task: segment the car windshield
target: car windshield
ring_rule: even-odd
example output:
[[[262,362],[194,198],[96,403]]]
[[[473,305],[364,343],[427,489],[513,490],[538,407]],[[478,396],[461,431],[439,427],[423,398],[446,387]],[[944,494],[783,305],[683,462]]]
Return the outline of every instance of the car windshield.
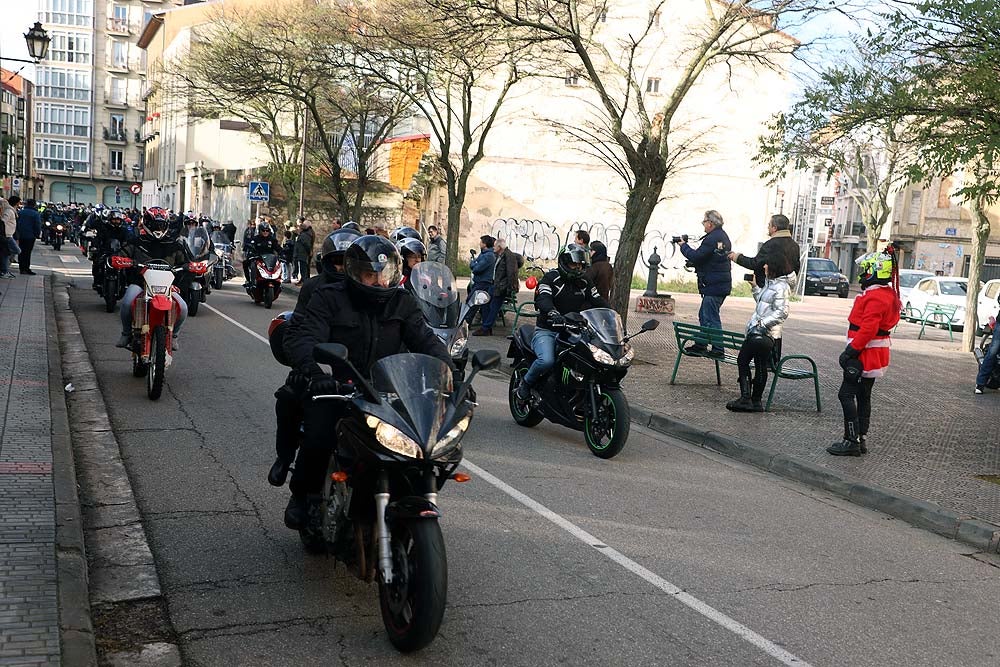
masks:
[[[421,262],[414,267],[408,280],[408,288],[415,297],[429,326],[436,328],[454,328],[458,323],[460,308],[458,292],[454,277],[446,265],[438,262]]]
[[[965,296],[967,293],[967,283],[956,281],[940,281],[939,284],[940,288],[940,292],[942,295]]]
[[[442,360],[427,355],[407,353],[389,356],[377,361],[372,370],[372,381],[374,389],[385,397],[395,412],[411,425],[422,444],[432,442],[436,440],[448,406],[448,399],[453,391],[453,378],[451,370]]]
[[[899,286],[905,288],[913,288],[918,282],[932,274],[926,273],[901,273],[899,276]]]
[[[610,345],[621,345],[624,333],[620,317],[616,311],[606,308],[595,308],[582,311],[581,315],[601,340]]]
[[[839,269],[833,261],[828,259],[808,259],[808,270],[811,271],[839,272]]]

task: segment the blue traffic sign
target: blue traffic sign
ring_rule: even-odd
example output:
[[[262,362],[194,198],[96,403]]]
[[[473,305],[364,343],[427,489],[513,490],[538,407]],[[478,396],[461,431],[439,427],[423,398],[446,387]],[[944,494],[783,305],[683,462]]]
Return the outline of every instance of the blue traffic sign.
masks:
[[[269,202],[269,183],[265,182],[253,181],[249,183],[248,192],[249,201],[254,202]]]

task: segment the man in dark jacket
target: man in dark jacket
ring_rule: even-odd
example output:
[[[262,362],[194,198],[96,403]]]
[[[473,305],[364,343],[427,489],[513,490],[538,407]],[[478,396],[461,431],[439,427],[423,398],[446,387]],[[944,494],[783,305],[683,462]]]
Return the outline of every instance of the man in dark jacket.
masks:
[[[272,235],[270,226],[262,221],[258,226],[256,235],[251,237],[243,250],[243,267],[245,279],[245,288],[252,286],[254,282],[251,276],[251,267],[255,259],[261,257],[265,254],[271,254],[280,255],[281,247],[276,238]]]
[[[791,235],[790,222],[786,216],[779,214],[771,216],[768,225],[768,234],[770,238],[763,243],[755,257],[749,257],[731,251],[728,256],[730,260],[745,268],[754,271],[756,285],[764,287],[765,280],[764,265],[769,265],[773,271],[777,266],[786,267],[787,271],[773,277],[800,272],[800,248]]]
[[[722,228],[724,221],[718,211],[710,210],[705,212],[703,223],[705,233],[698,248],[692,248],[683,240],[679,249],[687,261],[687,265],[695,269],[699,292],[702,296],[702,303],[699,313],[699,325],[707,328],[722,329],[720,311],[725,298],[731,293],[732,283],[731,266],[728,257],[731,247],[730,239]],[[721,343],[713,339],[710,351],[706,341],[697,341],[685,349],[690,353],[705,354],[709,356],[720,357],[725,353]]]
[[[614,272],[608,256],[607,248],[601,241],[594,241],[589,244],[591,255],[591,265],[586,274],[587,280],[597,288],[599,294],[606,300],[610,300],[610,293],[613,283]]]
[[[237,232],[237,226],[230,220],[222,227],[222,231],[229,239],[230,244],[234,243]]]
[[[35,200],[30,199],[25,202],[24,208],[18,213],[15,236],[21,251],[18,259],[19,265],[19,273],[27,275],[36,275],[30,268],[32,250],[36,240],[40,237],[42,229],[41,216],[37,210]]]
[[[297,284],[309,279],[310,275],[310,264],[313,251],[314,241],[314,232],[310,223],[304,219],[300,219],[299,224],[299,232],[294,244],[293,251],[293,259],[298,270],[296,284]]]
[[[437,227],[431,224],[428,228],[427,261],[434,261],[444,263],[446,259],[446,244]]]
[[[494,289],[494,273],[496,262],[496,256],[494,252],[495,239],[487,234],[480,237],[480,252],[477,257],[474,250],[470,250],[471,257],[470,261],[471,279],[467,290],[469,295],[477,291],[487,292],[492,300]],[[481,308],[480,306],[474,306],[467,312],[467,321],[471,323]]]
[[[359,237],[344,253],[345,281],[316,288],[301,318],[297,313],[288,325],[283,346],[290,365],[307,380],[306,394],[310,396],[342,393],[343,383],[351,379],[342,374],[327,375],[313,359],[313,348],[320,343],[340,343],[347,348],[349,361],[364,377],[369,377],[374,364],[380,359],[398,353],[403,345],[408,351],[433,356],[454,367],[447,349],[437,336],[428,328],[416,300],[408,291],[398,289],[402,274],[400,256],[391,241],[374,235]],[[336,446],[336,423],[341,418],[343,409],[339,402],[307,400],[304,406],[305,439],[290,484],[292,496],[285,513],[285,523],[290,528],[316,528],[321,519],[318,513],[319,496],[330,455]]]
[[[483,313],[482,326],[471,334],[477,336],[493,335],[492,328],[494,323],[506,298],[511,294],[516,294],[520,287],[518,279],[518,255],[507,248],[506,242],[502,239],[497,239],[494,243],[494,251],[496,258],[493,279],[493,297]]]

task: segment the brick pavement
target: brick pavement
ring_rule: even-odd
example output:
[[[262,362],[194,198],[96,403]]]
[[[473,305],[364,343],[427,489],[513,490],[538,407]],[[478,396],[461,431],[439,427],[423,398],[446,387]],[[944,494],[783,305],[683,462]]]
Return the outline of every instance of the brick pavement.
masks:
[[[33,277],[19,276],[0,285],[0,410],[3,416],[0,434],[0,665],[60,665],[59,615],[57,583],[55,501],[53,488],[51,422],[49,398],[44,279],[40,276]]]
[[[791,315],[784,328],[783,354],[806,353],[819,364],[823,412],[816,413],[811,382],[780,380],[771,412],[763,414],[736,414],[724,409],[725,402],[738,395],[736,366],[722,366],[723,387],[716,386],[714,364],[706,360],[683,358],[675,385],[668,384],[677,351],[671,321],[697,322],[698,295],[680,294],[674,317],[660,316],[661,328],[634,340],[638,358],[624,384],[630,402],[702,430],[724,434],[740,442],[803,459],[840,474],[939,505],[965,516],[1000,524],[1000,486],[986,478],[1000,474],[1000,392],[973,395],[976,362],[970,353],[959,352],[960,333],[949,343],[947,331],[929,329],[922,340],[917,340],[918,325],[902,323],[893,336],[892,364],[886,377],[875,382],[869,454],[861,458],[836,458],[823,450],[842,433],[842,413],[836,396],[842,374],[836,361],[845,344],[846,318],[853,300],[814,296],[792,304]],[[752,299],[730,298],[722,309],[723,328],[740,331],[752,309]],[[473,339],[472,348],[493,347],[506,353],[507,341],[501,336]],[[633,312],[628,320],[633,330],[647,316]],[[530,298],[530,292],[521,292],[521,301]],[[508,331],[498,326],[497,334]]]

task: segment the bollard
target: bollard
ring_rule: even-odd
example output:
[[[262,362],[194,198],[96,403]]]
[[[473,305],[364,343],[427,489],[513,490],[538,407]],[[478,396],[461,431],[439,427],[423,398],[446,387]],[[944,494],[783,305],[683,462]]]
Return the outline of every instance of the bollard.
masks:
[[[657,248],[653,247],[653,252],[648,259],[649,272],[647,280],[647,287],[642,296],[647,297],[654,297],[658,296],[657,289],[658,273],[658,269],[661,259],[657,252]]]

